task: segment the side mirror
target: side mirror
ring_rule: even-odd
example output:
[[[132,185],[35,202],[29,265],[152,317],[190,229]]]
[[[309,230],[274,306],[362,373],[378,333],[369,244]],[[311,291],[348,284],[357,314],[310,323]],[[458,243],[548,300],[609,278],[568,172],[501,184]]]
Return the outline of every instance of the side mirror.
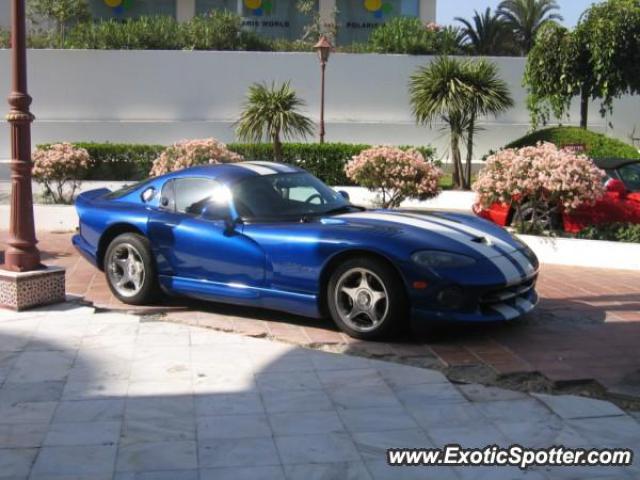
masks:
[[[350,201],[350,197],[349,193],[343,190],[339,190],[341,191],[338,191],[338,194],[342,196],[342,198],[348,201]]]
[[[156,189],[154,187],[150,187],[146,189],[141,193],[141,198],[143,202],[147,203],[149,202],[155,197],[156,193]]]
[[[229,204],[226,202],[208,202],[202,212],[202,218],[211,221],[220,221],[224,222],[226,231],[233,231],[239,222],[239,219],[233,217]]]
[[[618,179],[611,178],[606,182],[605,187],[607,192],[617,194],[621,197],[626,196],[627,191],[626,187],[622,181]]]

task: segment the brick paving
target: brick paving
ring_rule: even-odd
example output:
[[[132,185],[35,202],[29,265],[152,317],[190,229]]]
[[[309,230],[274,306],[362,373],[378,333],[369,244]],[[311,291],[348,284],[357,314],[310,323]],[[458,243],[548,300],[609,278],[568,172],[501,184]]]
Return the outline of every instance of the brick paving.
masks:
[[[276,312],[227,306],[182,299],[168,300],[166,304],[140,309],[133,309],[118,302],[109,291],[104,276],[76,253],[70,243],[70,234],[41,233],[39,237],[44,262],[67,267],[67,292],[79,296],[99,307],[148,313],[161,312],[170,320],[253,336],[264,336],[304,346],[319,346],[337,351],[346,351],[380,357],[410,357],[412,363],[442,367],[483,366],[498,374],[540,372],[550,380],[558,383],[594,380],[613,392],[640,396],[640,272],[581,268],[543,265],[538,286],[542,301],[535,313],[525,320],[507,324],[487,325],[444,325],[426,330],[420,328],[409,338],[386,342],[365,342],[352,339],[341,333],[330,322],[299,317]],[[4,242],[6,232],[0,236]]]

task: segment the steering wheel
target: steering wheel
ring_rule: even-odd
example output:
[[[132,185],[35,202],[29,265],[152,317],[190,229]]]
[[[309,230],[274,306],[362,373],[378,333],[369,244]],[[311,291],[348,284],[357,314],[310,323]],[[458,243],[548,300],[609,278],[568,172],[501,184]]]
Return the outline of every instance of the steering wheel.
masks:
[[[310,203],[317,198],[318,199],[320,200],[320,204],[322,204],[326,203],[325,199],[318,193],[315,193],[308,197],[305,201],[305,203]]]

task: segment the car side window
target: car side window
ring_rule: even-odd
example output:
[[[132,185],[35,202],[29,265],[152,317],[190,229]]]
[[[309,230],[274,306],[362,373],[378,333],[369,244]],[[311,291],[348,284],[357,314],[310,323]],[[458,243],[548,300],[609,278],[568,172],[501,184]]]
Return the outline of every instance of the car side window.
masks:
[[[161,190],[160,198],[160,202],[159,204],[161,209],[171,211],[175,211],[175,201],[174,180],[168,180],[163,186]]]
[[[184,213],[197,216],[201,215],[208,202],[215,190],[220,185],[216,181],[204,178],[182,178],[174,180],[175,206],[175,211],[179,213]]]

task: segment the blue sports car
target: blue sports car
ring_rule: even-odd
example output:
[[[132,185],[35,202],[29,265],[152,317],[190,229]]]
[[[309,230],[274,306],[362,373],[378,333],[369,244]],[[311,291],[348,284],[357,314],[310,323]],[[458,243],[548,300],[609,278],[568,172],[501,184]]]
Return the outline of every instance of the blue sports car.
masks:
[[[267,162],[245,162],[195,167],[153,178],[118,191],[94,190],[79,195],[76,205],[81,225],[72,242],[83,255],[104,272],[113,294],[127,304],[148,304],[162,292],[227,303],[276,309],[311,317],[330,316],[343,331],[356,338],[371,339],[386,335],[408,320],[495,321],[515,319],[531,311],[538,301],[535,286],[539,265],[533,251],[500,227],[471,215],[380,210],[369,211],[351,204],[345,192],[336,192],[305,171],[293,166]]]

